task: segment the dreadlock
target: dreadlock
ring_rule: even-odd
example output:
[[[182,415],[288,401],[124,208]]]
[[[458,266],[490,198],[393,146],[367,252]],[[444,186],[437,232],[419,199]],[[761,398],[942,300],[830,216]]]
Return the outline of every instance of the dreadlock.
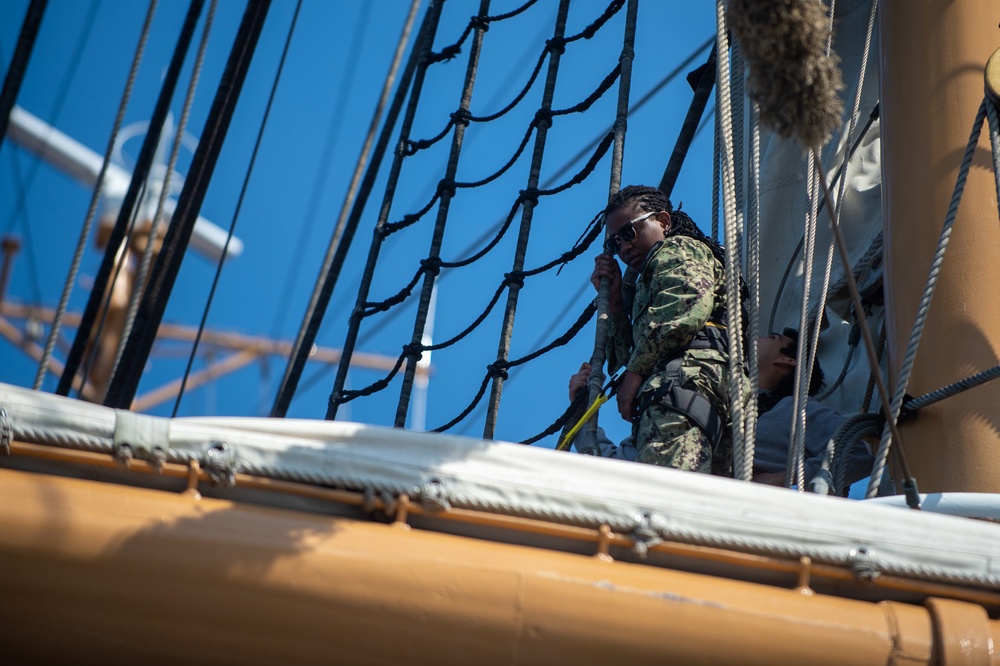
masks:
[[[605,219],[615,211],[628,205],[632,206],[642,212],[650,212],[667,211],[671,217],[671,224],[666,236],[685,235],[706,244],[720,262],[725,262],[723,249],[717,242],[704,234],[697,226],[690,216],[679,208],[675,210],[669,198],[657,188],[639,185],[630,185],[620,190],[612,196],[605,210]]]

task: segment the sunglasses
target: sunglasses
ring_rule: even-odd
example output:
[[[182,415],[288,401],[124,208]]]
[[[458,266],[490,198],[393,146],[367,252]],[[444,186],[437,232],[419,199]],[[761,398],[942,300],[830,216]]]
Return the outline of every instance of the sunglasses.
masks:
[[[630,243],[634,241],[637,235],[634,225],[640,222],[658,214],[658,211],[647,213],[630,221],[615,234],[607,237],[604,243],[604,249],[608,254],[615,255],[620,254],[622,241]]]

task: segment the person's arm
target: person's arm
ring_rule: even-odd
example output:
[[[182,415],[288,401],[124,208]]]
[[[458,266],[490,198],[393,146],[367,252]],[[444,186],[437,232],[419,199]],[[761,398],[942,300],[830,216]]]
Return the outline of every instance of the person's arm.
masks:
[[[628,370],[646,378],[661,360],[689,345],[695,334],[705,326],[715,307],[715,296],[719,265],[708,247],[699,241],[680,236],[669,239],[651,259],[646,271],[649,276],[650,305],[639,315],[632,328],[635,336],[634,348],[627,365]]]

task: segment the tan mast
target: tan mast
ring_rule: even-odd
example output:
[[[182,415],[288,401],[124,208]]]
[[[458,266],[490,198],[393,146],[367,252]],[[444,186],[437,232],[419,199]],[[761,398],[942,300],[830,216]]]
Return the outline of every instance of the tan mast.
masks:
[[[958,169],[983,93],[983,71],[989,56],[1000,44],[1000,7],[994,2],[929,0],[885,0],[880,8],[883,207],[886,247],[885,271],[887,339],[893,376],[898,374],[932,256],[952,194]],[[988,127],[982,132],[907,391],[915,397],[998,364],[1000,354],[1000,235]],[[922,492],[951,491],[1000,492],[996,461],[1000,445],[1000,403],[997,384],[988,384],[928,407],[902,426],[901,434],[908,462]]]

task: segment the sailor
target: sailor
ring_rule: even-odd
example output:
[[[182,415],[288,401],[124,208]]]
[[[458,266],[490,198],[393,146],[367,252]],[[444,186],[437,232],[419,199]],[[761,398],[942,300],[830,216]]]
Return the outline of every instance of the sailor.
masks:
[[[773,333],[757,340],[760,391],[758,395],[759,414],[754,456],[753,481],[775,485],[783,485],[790,443],[791,422],[794,417],[794,388],[798,334],[798,330],[787,328],[781,333]],[[807,484],[819,472],[829,441],[839,427],[846,421],[846,417],[813,398],[822,388],[824,376],[817,357],[813,364],[806,405],[804,476]],[[844,482],[849,485],[871,474],[874,459],[866,446],[855,446],[848,459]]]
[[[620,416],[631,424],[638,462],[719,475],[731,475],[732,459],[728,390],[727,386],[728,356],[726,343],[724,270],[722,250],[714,241],[705,236],[685,213],[674,209],[669,199],[655,187],[629,186],[616,193],[605,210],[606,232],[605,253],[596,257],[592,280],[596,289],[603,277],[610,282],[608,362],[609,373],[626,366],[616,397]],[[622,296],[622,274],[615,255],[638,273],[630,308]]]
[[[774,485],[783,485],[790,443],[794,405],[793,394],[795,375],[798,331],[786,328],[782,333],[772,333],[757,340],[759,379],[758,403],[760,410],[754,456],[754,481]],[[813,398],[823,387],[824,377],[819,361],[815,358],[806,405],[805,478],[808,482],[820,469],[828,441],[847,418]],[[845,475],[846,484],[855,482],[870,474],[874,459],[867,447],[855,447],[848,460]],[[599,427],[597,442],[603,457],[636,460],[639,454],[630,435],[616,446]],[[570,400],[586,385],[591,373],[590,363],[584,363],[578,372],[569,379]]]

